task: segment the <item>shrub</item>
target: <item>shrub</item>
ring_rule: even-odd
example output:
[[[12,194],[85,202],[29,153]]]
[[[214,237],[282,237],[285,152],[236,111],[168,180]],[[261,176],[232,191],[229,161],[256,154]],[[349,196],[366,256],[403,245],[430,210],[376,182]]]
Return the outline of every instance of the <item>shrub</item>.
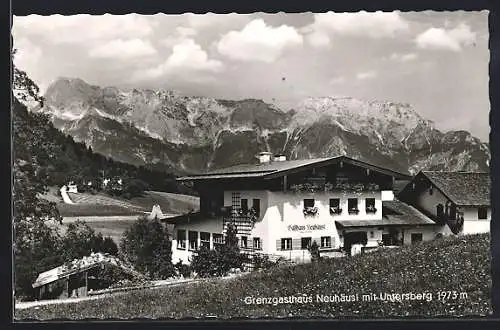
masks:
[[[274,265],[275,267],[275,263],[270,260],[269,257],[270,256],[265,255],[255,254],[253,257],[253,264],[254,270],[263,269],[268,269],[273,267]]]
[[[211,250],[203,246],[195,253],[192,259],[191,264],[191,268],[201,277],[223,276],[230,269],[221,263],[221,256],[218,250]]]
[[[136,285],[142,283],[143,279],[137,278],[129,274],[128,274],[118,267],[111,265],[106,265],[105,267],[99,268],[92,272],[95,278],[95,282],[90,285],[89,283],[89,288],[96,289],[114,288],[124,286],[129,286]]]
[[[62,249],[61,253],[65,261],[69,261],[74,259],[78,259],[89,255],[93,252],[109,253],[116,256],[118,252],[118,247],[110,237],[104,238],[101,233],[96,233],[89,225],[82,221],[79,220],[68,225],[68,228],[66,233],[62,239]]]
[[[145,217],[141,217],[129,228],[125,232],[120,244],[122,254],[125,259],[134,265],[137,270],[147,274],[154,279],[165,279],[175,274],[175,270],[172,261],[171,243],[167,229],[162,225],[158,219],[149,220]]]
[[[20,242],[22,233],[16,232],[16,240],[14,248],[15,254],[14,253],[15,293],[17,299],[30,299],[35,298],[35,291],[31,284],[36,280],[39,273],[49,270],[60,265],[64,260],[61,255],[61,242],[60,238],[53,230],[43,223],[38,223],[40,227],[32,229],[36,233],[35,237],[26,244]]]
[[[227,275],[231,269],[242,269],[244,261],[247,261],[247,257],[241,254],[238,245],[238,239],[236,235],[237,232],[235,227],[229,224],[226,230],[225,243],[217,249],[210,250],[205,247],[203,247],[195,253],[191,262],[192,270],[202,277],[223,276]]]
[[[316,241],[313,241],[311,245],[308,248],[308,250],[311,256],[311,260],[312,262],[316,262],[320,260],[321,259],[319,247]]]
[[[185,278],[190,277],[191,273],[191,266],[183,263],[181,259],[175,264],[175,268],[179,275],[181,275]]]

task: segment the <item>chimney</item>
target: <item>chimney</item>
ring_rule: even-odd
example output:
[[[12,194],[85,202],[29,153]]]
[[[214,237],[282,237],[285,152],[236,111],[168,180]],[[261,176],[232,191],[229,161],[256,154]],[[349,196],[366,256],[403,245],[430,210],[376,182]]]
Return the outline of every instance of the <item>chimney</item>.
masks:
[[[278,162],[281,161],[286,161],[286,156],[282,154],[278,154],[274,156],[274,161]]]
[[[270,152],[260,152],[257,157],[258,157],[259,161],[260,164],[269,163],[271,162],[272,158],[272,153]]]

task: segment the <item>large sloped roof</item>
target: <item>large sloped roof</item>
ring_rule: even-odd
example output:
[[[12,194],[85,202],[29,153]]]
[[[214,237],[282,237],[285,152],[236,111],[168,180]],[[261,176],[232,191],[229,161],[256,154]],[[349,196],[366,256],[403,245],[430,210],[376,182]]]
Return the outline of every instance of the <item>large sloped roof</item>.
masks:
[[[117,257],[103,253],[93,253],[89,256],[84,257],[81,259],[76,259],[69,263],[60,266],[39,274],[36,280],[32,285],[35,288],[54,282],[58,280],[93,268],[103,264],[110,264],[119,267],[124,271],[130,274],[141,278],[143,275],[134,270],[131,266],[126,264]]]
[[[434,186],[450,200],[457,205],[468,206],[486,206],[490,205],[490,195],[491,183],[490,174],[485,172],[442,172],[422,171],[421,175],[425,176]]]
[[[179,181],[187,181],[213,179],[246,178],[273,178],[277,176],[284,175],[291,171],[299,169],[306,169],[312,167],[327,165],[342,161],[348,163],[367,168],[376,171],[402,178],[410,178],[409,173],[399,169],[393,169],[382,166],[376,165],[372,163],[341,155],[336,157],[278,161],[272,161],[267,163],[257,164],[245,164],[237,165],[222,169],[215,170],[204,173],[178,178]]]
[[[436,225],[435,222],[413,207],[405,203],[398,200],[394,200],[390,201],[383,201],[383,209],[389,209],[387,213],[383,210],[383,219],[365,220],[337,220],[336,222],[338,226],[346,228],[353,227],[365,227],[388,226],[413,226],[432,225]]]

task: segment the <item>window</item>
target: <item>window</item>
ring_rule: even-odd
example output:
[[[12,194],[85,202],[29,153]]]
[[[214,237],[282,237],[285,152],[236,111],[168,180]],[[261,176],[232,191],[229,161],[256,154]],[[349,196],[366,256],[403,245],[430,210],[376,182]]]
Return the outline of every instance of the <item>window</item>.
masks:
[[[185,250],[186,248],[186,231],[184,230],[177,230],[177,249],[181,249]]]
[[[205,247],[208,249],[210,249],[210,233],[206,232],[200,232],[200,247]]]
[[[282,238],[281,241],[281,250],[292,250],[292,238]]]
[[[313,199],[305,199],[303,200],[304,206],[303,212],[304,216],[316,216],[318,212],[318,208],[315,207],[315,200]]]
[[[442,205],[441,203],[436,206],[436,213],[438,218],[440,219],[444,217],[444,208],[443,203]]]
[[[331,237],[329,236],[323,236],[325,237],[321,237],[321,248],[330,248],[331,246]]]
[[[198,232],[191,231],[190,230],[188,234],[189,244],[189,250],[197,250],[198,248]]]
[[[240,192],[233,192],[232,195],[232,203],[231,205],[233,209],[238,209],[240,206],[240,199],[241,197]]]
[[[257,250],[261,250],[262,248],[261,241],[259,237],[254,237],[253,240],[253,248]]]
[[[429,195],[433,195],[433,188],[432,185],[429,189]]]
[[[213,233],[213,240],[214,248],[217,248],[224,244],[223,238],[223,234]]]
[[[457,208],[455,204],[451,203],[449,206],[449,219],[452,220],[456,220],[457,216]]]
[[[367,198],[366,197],[365,202],[366,213],[376,213],[377,209],[375,207],[375,198]]]
[[[302,250],[307,249],[311,246],[311,241],[312,241],[311,237],[304,237],[302,238],[301,239],[301,248]]]
[[[348,210],[349,214],[357,214],[359,213],[358,206],[358,199],[356,198],[349,198],[348,201]]]
[[[372,231],[370,231],[370,238],[374,238],[374,232]]]
[[[330,199],[329,202],[330,210],[330,214],[340,214],[342,213],[342,209],[340,207],[340,199],[336,198],[332,199]]]
[[[260,217],[260,210],[261,212],[260,203],[260,199],[253,199],[253,204],[252,206],[254,210],[256,213],[257,217]]]
[[[310,208],[314,207],[315,203],[315,200],[313,199],[304,199],[304,208],[306,208],[310,207]]]
[[[241,199],[241,210],[244,212],[248,211],[248,199]]]
[[[479,207],[478,210],[478,219],[482,220],[487,219],[487,208],[485,207]]]
[[[240,247],[242,248],[246,248],[248,247],[248,243],[247,236],[241,236],[240,241]]]
[[[393,245],[393,240],[391,235],[387,233],[386,234],[382,234],[382,241],[384,245],[388,246]]]
[[[411,244],[415,244],[421,242],[423,239],[423,234],[421,233],[412,233],[411,236]]]

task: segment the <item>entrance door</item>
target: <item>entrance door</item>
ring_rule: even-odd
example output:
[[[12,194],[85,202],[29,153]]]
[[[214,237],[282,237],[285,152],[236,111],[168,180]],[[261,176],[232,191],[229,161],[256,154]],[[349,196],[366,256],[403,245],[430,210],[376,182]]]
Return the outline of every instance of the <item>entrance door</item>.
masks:
[[[363,231],[358,231],[354,232],[349,232],[344,234],[344,248],[349,256],[351,253],[351,248],[353,244],[359,244],[366,245],[368,239],[367,232]]]

